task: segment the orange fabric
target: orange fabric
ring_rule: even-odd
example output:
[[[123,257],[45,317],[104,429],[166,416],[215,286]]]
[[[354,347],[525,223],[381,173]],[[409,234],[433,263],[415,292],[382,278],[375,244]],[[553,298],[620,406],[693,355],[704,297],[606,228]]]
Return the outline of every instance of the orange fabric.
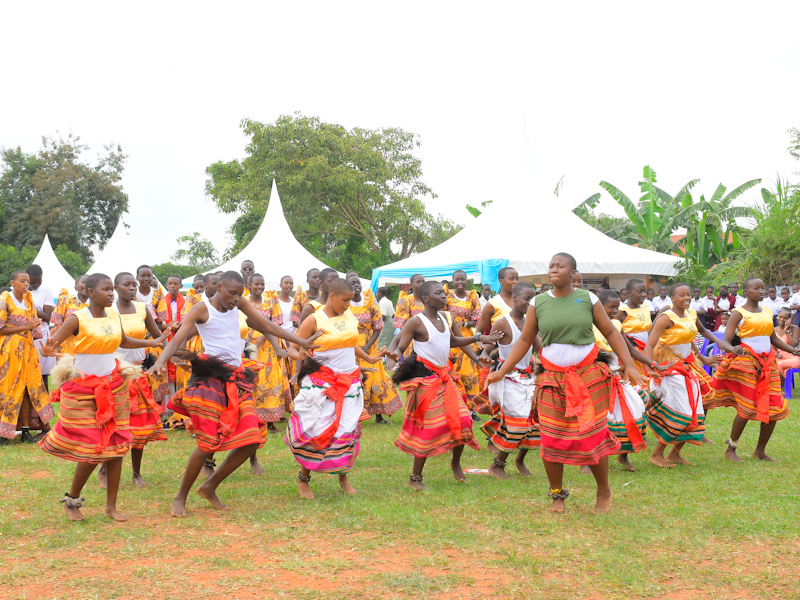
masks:
[[[164,407],[155,402],[147,377],[142,377],[130,382],[129,389],[131,407],[138,406],[138,395],[140,391],[150,409],[158,415],[161,415],[164,411]]]
[[[580,433],[593,427],[595,414],[594,407],[589,391],[582,379],[577,373],[577,369],[587,366],[594,362],[599,353],[599,347],[596,345],[585,359],[576,365],[568,367],[561,367],[551,362],[540,354],[541,365],[547,370],[566,373],[566,387],[565,391],[566,401],[565,417],[573,416],[577,417]]]
[[[460,396],[450,374],[450,363],[440,368],[429,361],[418,356],[417,360],[421,362],[439,378],[440,385],[444,385],[445,418],[453,440],[462,441],[461,426],[459,412],[459,402]],[[431,385],[421,397],[417,409],[414,414],[412,420],[416,425],[421,426],[429,406],[438,391],[438,386]]]
[[[323,449],[329,446],[339,427],[343,406],[344,396],[353,384],[361,379],[361,373],[358,367],[350,373],[335,373],[330,369],[323,366],[320,370],[310,375],[312,380],[317,380],[329,384],[329,387],[325,389],[324,393],[329,399],[335,403],[336,415],[332,424],[323,432],[310,442],[317,448]]]
[[[643,450],[646,446],[642,434],[637,425],[624,398],[624,391],[621,378],[615,373],[612,378],[612,386],[616,393],[616,399],[620,404],[623,420],[628,437],[635,451]],[[608,412],[613,412],[614,408],[614,396],[612,396],[612,402],[609,406]]]
[[[687,366],[694,362],[695,358],[694,354],[689,354],[686,359],[677,362],[661,375],[680,375],[684,377],[689,402],[692,412],[692,417],[687,431],[692,431],[698,426],[697,411],[698,400],[693,391],[692,380],[697,381],[699,391],[700,381],[693,369]],[[662,365],[667,363],[658,363]]]
[[[114,394],[111,385],[112,380],[119,379],[119,364],[117,360],[115,367],[111,374],[102,378],[95,375],[89,375],[71,380],[71,383],[93,391],[96,407],[96,425],[102,430],[99,442],[95,447],[96,454],[102,452],[106,447],[112,434],[116,431],[115,406]]]
[[[740,345],[758,361],[762,369],[756,387],[756,419],[765,424],[769,422],[769,381],[770,371],[775,362],[775,352],[773,347],[770,347],[770,353],[765,357],[755,352],[751,347],[740,341]]]

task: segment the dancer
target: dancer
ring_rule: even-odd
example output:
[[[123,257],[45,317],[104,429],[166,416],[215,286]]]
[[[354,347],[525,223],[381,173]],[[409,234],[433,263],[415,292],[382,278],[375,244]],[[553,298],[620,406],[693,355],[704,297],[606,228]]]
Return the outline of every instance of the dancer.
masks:
[[[712,395],[708,401],[708,409],[724,406],[734,407],[737,412],[724,456],[733,462],[743,462],[736,452],[740,437],[749,421],[761,422],[759,438],[753,456],[758,459],[768,461],[776,460],[766,454],[765,450],[778,421],[787,418],[789,411],[788,402],[781,392],[779,369],[775,357],[775,348],[788,355],[800,356],[800,350],[789,345],[777,335],[772,324],[772,314],[770,310],[759,306],[765,295],[763,280],[753,276],[743,283],[744,303],[732,309],[723,341],[717,341],[719,347],[728,352],[719,364],[711,384]],[[735,335],[739,335],[739,345],[731,347]]]
[[[35,442],[30,429],[43,430],[55,415],[40,370],[39,353],[33,341],[43,336],[40,328],[42,321],[37,315],[37,310],[29,288],[29,274],[24,271],[13,271],[10,277],[11,291],[0,293],[0,391],[0,446],[8,444],[15,436],[19,424],[22,444]]]
[[[531,359],[531,349],[528,350],[504,379],[489,385],[489,395],[493,405],[497,407],[496,416],[482,427],[482,431],[488,436],[489,442],[496,450],[496,456],[488,471],[496,478],[503,480],[509,479],[505,469],[507,458],[515,450],[519,450],[514,463],[521,476],[530,476],[531,473],[525,465],[524,460],[528,450],[540,446],[539,430],[530,417],[532,412],[532,399],[535,387]],[[514,345],[520,338],[525,322],[525,315],[535,294],[534,286],[525,282],[519,282],[514,288],[512,295],[512,308],[511,312],[495,322],[492,328],[492,333],[499,332],[503,335],[497,342],[499,354],[498,366],[502,366],[508,357]],[[488,359],[489,344],[487,345],[482,356]]]
[[[389,417],[402,408],[402,402],[394,385],[386,374],[382,362],[367,363],[363,360],[358,360],[362,370],[366,373],[363,383],[364,406],[370,416],[374,415],[377,424],[390,424],[384,417]],[[372,357],[377,356],[380,352],[376,341],[382,332],[383,324],[382,316],[371,290],[363,294],[361,281],[357,273],[352,271],[347,274],[347,281],[353,289],[354,294],[349,308],[358,321],[359,346],[366,355]]]
[[[607,364],[597,360],[599,351],[592,328],[594,324],[606,339],[621,363],[625,378],[635,385],[641,381],[622,336],[614,327],[596,296],[585,290],[572,288],[572,276],[577,269],[574,257],[565,253],[558,253],[551,259],[548,270],[548,279],[553,289],[536,297],[528,310],[522,334],[501,368],[489,376],[487,383],[500,382],[525,355],[541,331],[543,348],[540,357],[544,372],[536,378],[535,403],[541,438],[540,451],[549,483],[553,512],[563,512],[565,500],[570,494],[563,486],[563,464],[589,465],[597,484],[597,497],[594,512],[607,512],[611,507],[612,491],[608,483],[608,456],[620,452],[620,442],[609,432],[607,416],[612,395],[612,374]]]
[[[649,460],[661,468],[672,468],[676,463],[691,466],[679,453],[686,442],[699,445],[703,442],[705,431],[705,412],[703,398],[707,391],[707,377],[696,364],[696,357],[707,366],[715,366],[722,357],[705,357],[696,352],[693,342],[698,333],[717,344],[725,351],[733,351],[732,345],[723,340],[719,340],[706,329],[690,306],[692,296],[689,284],[677,283],[668,290],[672,306],[657,316],[646,345],[644,354],[651,367],[656,368],[656,364],[667,366],[660,379],[653,378],[650,386],[655,396],[646,413],[646,419],[659,441]],[[662,456],[670,443],[674,446],[667,457]]]
[[[511,313],[511,298],[513,294],[513,289],[519,281],[519,274],[514,268],[506,267],[499,270],[498,277],[501,288],[500,293],[491,298],[488,303],[481,312],[480,317],[476,326],[476,331],[481,332],[485,331],[499,319],[507,314]]]
[[[474,290],[466,291],[467,277],[463,270],[458,270],[453,273],[453,289],[446,292],[446,309],[452,316],[461,331],[463,337],[469,337],[474,335],[477,322],[481,315],[481,310],[477,292]],[[451,350],[450,358],[465,390],[468,405],[472,410],[486,414],[491,414],[491,409],[488,405],[478,406],[477,404],[482,390],[480,386],[480,374],[477,366],[473,361],[468,359],[461,349],[455,348]],[[477,354],[478,350],[477,346],[472,346],[472,350]]]
[[[85,283],[88,275],[84,274],[78,276],[75,280],[75,295],[63,295],[59,297],[51,317],[51,322],[54,324],[53,335],[57,332],[59,327],[65,322],[67,318],[77,311],[88,306],[88,296],[85,289]],[[70,336],[57,350],[58,353],[69,354],[74,354],[74,340]]]
[[[41,353],[41,347],[50,336],[50,323],[55,304],[53,291],[48,287],[42,285],[43,273],[42,269],[39,265],[31,264],[26,269],[29,279],[29,288],[36,310],[37,316],[42,322],[39,327],[41,336],[34,340],[39,356],[41,376],[46,389],[48,385],[48,376],[56,361],[51,357],[43,357]]]
[[[470,345],[477,342],[490,343],[501,338],[503,333],[497,332],[484,337],[480,334],[464,338],[449,312],[445,312],[446,296],[444,288],[438,282],[430,281],[422,284],[418,292],[424,305],[424,311],[409,319],[400,333],[396,353],[401,354],[414,341],[414,353],[398,367],[393,377],[393,382],[406,392],[405,420],[395,445],[402,451],[415,457],[408,486],[417,491],[424,490],[423,469],[427,458],[452,450],[451,469],[457,481],[465,481],[460,461],[464,446],[480,450],[473,436],[472,423],[467,406],[459,396],[453,381],[455,376],[448,359],[451,347],[461,347],[470,359],[479,362]]]
[[[294,333],[296,329],[295,324],[291,320],[291,314],[293,303],[293,299],[290,295],[294,286],[292,276],[284,275],[280,281],[280,292],[276,298],[276,310],[280,310],[280,322],[276,321],[283,329],[290,333]],[[282,368],[284,373],[289,380],[291,397],[286,405],[286,412],[290,414],[293,410],[293,403],[292,399],[297,395],[298,391],[295,381],[296,368],[295,363],[288,355],[282,361]],[[279,339],[282,348],[288,350],[285,340]]]
[[[775,330],[776,336],[790,347],[796,348],[800,340],[800,328],[796,325],[792,324],[792,317],[791,310],[787,307],[780,307],[776,320],[778,324]],[[789,369],[800,369],[800,359],[795,355],[779,351],[775,353],[781,380],[782,387]]]
[[[207,458],[217,452],[231,450],[224,461],[198,489],[198,494],[219,510],[227,509],[216,494],[218,485],[255,452],[266,438],[266,429],[256,416],[251,393],[252,384],[242,361],[243,346],[239,329],[239,311],[244,312],[250,325],[265,335],[274,335],[296,343],[304,348],[313,347],[313,340],[303,340],[265,319],[243,295],[244,282],[239,273],[228,270],[218,281],[213,296],[198,303],[188,312],[180,329],[164,350],[149,373],[162,372],[167,362],[189,337],[196,332],[202,337],[204,350],[208,356],[190,355],[193,374],[189,385],[185,391],[176,393],[169,403],[171,409],[191,418],[197,446],[189,459],[180,488],[172,504],[171,515],[185,518],[188,494]],[[207,278],[206,295],[209,294]]]
[[[616,318],[621,322],[624,334],[627,339],[643,354],[652,327],[651,308],[645,304],[646,297],[648,293],[646,283],[640,279],[633,278],[628,280],[626,287],[628,294],[627,302],[619,307]],[[647,369],[648,363],[643,363],[639,361],[634,362],[639,374],[649,382],[650,374]]]
[[[62,357],[53,373],[53,383],[60,386],[56,393],[60,403],[59,419],[54,427],[39,443],[40,448],[51,455],[78,463],[70,489],[61,500],[68,518],[76,522],[84,519],[80,509],[85,501],[81,496],[84,485],[98,464],[106,463],[107,475],[106,516],[116,521],[128,520],[116,508],[122,461],[131,446],[129,380],[141,377],[141,371],[127,363],[123,364],[114,356],[119,348],[131,349],[156,347],[166,340],[166,335],[147,340],[129,338],[123,330],[120,316],[112,307],[114,300],[114,284],[106,274],[95,273],[86,278],[85,287],[90,306],[72,313],[43,348],[44,355],[55,356],[55,348],[73,335],[75,355]]]
[[[364,401],[358,359],[369,364],[377,364],[386,352],[381,351],[370,357],[359,346],[358,321],[349,308],[354,292],[351,285],[344,279],[336,278],[328,284],[328,294],[325,305],[302,322],[297,335],[317,338],[318,348],[312,359],[295,344],[290,345],[290,354],[296,360],[305,359],[299,373],[300,392],[295,399],[295,407],[288,424],[285,440],[301,468],[298,477],[298,491],[302,499],[313,499],[314,495],[310,488],[311,472],[337,474],[343,493],[355,496],[356,491],[347,479],[359,452],[361,432],[360,422],[369,418],[364,408]]]
[[[290,318],[295,327],[299,327],[299,323],[301,314],[306,305],[312,300],[317,299],[320,293],[320,269],[314,268],[307,272],[308,293],[298,287],[294,299]]]
[[[411,293],[405,295],[401,292],[399,297],[393,322],[394,328],[397,332],[388,349],[389,353],[392,354],[399,343],[399,332],[409,320],[424,310],[424,306],[420,297],[420,287],[425,282],[425,278],[419,274],[415,274],[410,279],[410,283]],[[413,345],[410,345],[402,357],[407,358],[413,350]],[[387,369],[391,371],[394,367],[394,361],[387,362]]]
[[[312,314],[320,310],[326,304],[329,293],[329,285],[333,280],[338,278],[338,273],[335,269],[329,268],[325,268],[319,272],[320,292],[318,298],[310,299],[302,311],[298,323],[302,324],[305,319]]]
[[[168,277],[167,282],[167,295],[165,299],[166,314],[164,321],[165,325],[171,328],[173,332],[179,328],[182,318],[182,310],[185,305],[186,300],[180,292],[182,285],[182,280],[179,275],[173,274]],[[176,383],[176,365],[170,362],[168,365],[168,381],[171,383]]]

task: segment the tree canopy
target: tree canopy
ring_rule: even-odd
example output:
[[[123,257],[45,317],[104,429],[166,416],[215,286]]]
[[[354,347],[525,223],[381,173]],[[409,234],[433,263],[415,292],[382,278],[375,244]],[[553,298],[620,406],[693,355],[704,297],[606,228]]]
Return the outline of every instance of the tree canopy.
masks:
[[[176,241],[180,244],[185,244],[187,248],[181,248],[172,255],[172,259],[180,263],[184,263],[199,270],[205,270],[218,264],[217,252],[212,242],[200,237],[199,232],[195,232],[190,235],[178,237]]]
[[[19,248],[39,245],[47,233],[55,246],[64,245],[69,250],[78,254],[86,261],[92,261],[91,246],[102,247],[113,232],[121,215],[128,210],[128,195],[121,189],[120,182],[127,157],[119,146],[107,145],[94,165],[81,159],[89,147],[80,143],[80,138],[71,134],[65,138],[42,137],[42,148],[35,154],[24,153],[20,147],[0,150],[2,172],[0,179],[0,242]]]
[[[207,168],[206,191],[222,212],[240,214],[231,231],[235,243],[226,256],[233,255],[249,241],[257,230],[267,206],[273,178],[277,181],[288,221],[296,237],[309,251],[331,263],[333,258],[359,263],[369,263],[368,267],[401,259],[425,250],[451,237],[460,228],[448,220],[427,212],[424,199],[435,199],[436,195],[422,180],[421,160],[412,153],[420,144],[417,136],[398,128],[352,129],[295,113],[266,124],[249,119],[241,121],[242,130],[250,138],[245,159],[214,163]],[[351,252],[362,253],[354,257]]]

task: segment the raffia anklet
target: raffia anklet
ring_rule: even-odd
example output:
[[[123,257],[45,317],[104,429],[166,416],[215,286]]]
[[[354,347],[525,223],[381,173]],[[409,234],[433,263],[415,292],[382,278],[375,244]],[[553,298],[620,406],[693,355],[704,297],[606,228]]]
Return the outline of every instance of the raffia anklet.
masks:
[[[71,497],[68,493],[65,493],[64,498],[59,499],[59,502],[65,504],[66,508],[73,509],[79,509],[83,506],[86,501],[86,499],[82,497],[75,498]]]
[[[409,478],[410,482],[417,482],[421,483],[423,481],[423,477],[424,476],[420,475],[411,474]]]
[[[312,477],[311,474],[307,475],[307,476],[302,474],[301,470],[298,474],[298,481],[307,483],[310,482]]]
[[[560,499],[565,500],[571,494],[568,490],[564,488],[554,489],[555,488],[550,488],[549,496],[554,500]]]
[[[501,461],[497,458],[493,458],[493,465],[502,469],[505,469],[507,462],[503,461]]]
[[[735,451],[738,447],[738,440],[734,441],[730,439],[728,439],[727,441],[726,439],[726,444],[732,449]]]

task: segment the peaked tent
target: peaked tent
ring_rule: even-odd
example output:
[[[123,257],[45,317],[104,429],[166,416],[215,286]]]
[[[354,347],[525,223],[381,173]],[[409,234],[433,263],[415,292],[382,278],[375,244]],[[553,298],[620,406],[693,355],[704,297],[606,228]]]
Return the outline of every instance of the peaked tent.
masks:
[[[121,218],[114,232],[107,242],[103,250],[99,252],[95,262],[87,273],[104,273],[113,279],[118,273],[126,271],[135,275],[136,269],[141,263],[135,263],[139,254],[130,239]]]
[[[42,284],[45,288],[49,288],[57,298],[62,289],[66,289],[68,293],[73,293],[75,280],[64,268],[55,254],[47,233],[44,238],[40,250],[32,263],[41,266],[43,274]]]
[[[521,276],[546,275],[550,259],[556,252],[566,252],[575,257],[578,269],[584,276],[622,274],[667,276],[676,274],[675,263],[679,261],[678,257],[631,246],[610,238],[586,223],[558,201],[513,203],[495,201],[476,219],[469,223],[453,237],[425,252],[373,270],[373,292],[380,285],[395,283],[406,283],[413,274],[420,273],[428,278],[449,279],[455,269],[460,269],[498,290],[497,272],[504,266],[514,267]]]
[[[273,179],[269,203],[260,228],[247,246],[235,256],[212,271],[240,271],[241,263],[246,259],[254,262],[256,272],[264,276],[267,290],[278,290],[281,278],[286,275],[291,275],[296,288],[299,284],[305,289],[307,272],[314,268],[323,269],[327,266],[302,246],[294,236],[286,220],[276,183]],[[183,288],[188,289],[192,285],[193,277],[183,279]],[[362,280],[365,290],[372,283],[367,280]]]

